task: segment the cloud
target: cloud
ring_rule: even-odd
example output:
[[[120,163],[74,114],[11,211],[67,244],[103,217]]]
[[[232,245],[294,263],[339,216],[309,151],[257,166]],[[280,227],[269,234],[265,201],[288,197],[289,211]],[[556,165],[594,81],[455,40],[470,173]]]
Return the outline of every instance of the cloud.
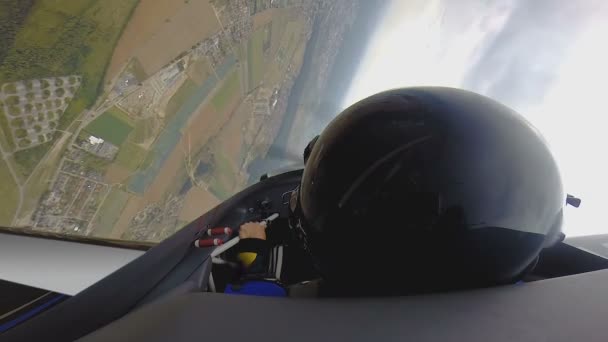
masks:
[[[476,63],[470,68],[463,81],[463,87],[482,93],[517,108],[528,107],[542,102],[545,95],[557,78],[562,63],[570,51],[570,47],[584,27],[586,16],[593,9],[595,1],[584,2],[560,0],[537,0],[533,1],[518,1],[502,29],[493,40],[482,46]]]

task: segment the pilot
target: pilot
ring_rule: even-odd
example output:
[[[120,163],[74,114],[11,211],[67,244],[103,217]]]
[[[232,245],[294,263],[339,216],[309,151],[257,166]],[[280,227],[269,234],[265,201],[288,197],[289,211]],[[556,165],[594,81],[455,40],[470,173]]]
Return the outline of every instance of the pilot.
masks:
[[[228,284],[223,292],[230,294],[266,296],[277,297],[283,297],[287,296],[287,289],[274,276],[277,272],[271,272],[270,261],[272,257],[271,252],[272,247],[270,243],[267,239],[266,228],[266,223],[260,222],[248,222],[240,226],[239,235],[240,241],[236,248],[238,249],[237,257],[241,264],[243,271],[238,281]]]
[[[349,107],[331,122],[309,148],[302,179],[290,205],[290,226],[302,249],[310,256],[322,281],[319,291],[320,296],[372,296],[401,295],[474,288],[516,283],[533,268],[541,251],[561,240],[562,211],[566,201],[558,168],[547,144],[536,129],[519,114],[505,106],[484,96],[458,89],[434,87],[419,87],[392,90],[371,96]],[[241,238],[265,240],[263,224],[248,223],[241,228]]]

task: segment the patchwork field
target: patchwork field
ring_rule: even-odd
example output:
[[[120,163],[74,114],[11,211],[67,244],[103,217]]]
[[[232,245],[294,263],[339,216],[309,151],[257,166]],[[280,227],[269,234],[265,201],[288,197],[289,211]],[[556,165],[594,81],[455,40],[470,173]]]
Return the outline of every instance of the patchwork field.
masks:
[[[185,101],[196,93],[197,89],[201,84],[199,83],[195,83],[191,78],[187,78],[174,95],[170,99],[165,110],[165,120],[169,119],[175,115],[182,106]]]
[[[181,225],[195,218],[243,188],[247,181],[247,163],[265,151],[265,144],[274,134],[270,128],[283,113],[288,93],[299,66],[291,64],[294,49],[300,46],[313,12],[311,5],[287,1],[159,0],[82,0],[16,1],[9,0],[13,19],[8,33],[0,30],[0,41],[8,47],[0,52],[0,147],[4,160],[0,160],[0,178],[19,180],[14,185],[7,181],[0,184],[6,203],[0,211],[0,225],[4,221],[62,233],[156,241],[170,235]]]
[[[144,196],[138,199],[133,198],[128,204],[123,215],[116,225],[117,229],[113,234],[123,234],[129,222],[127,216],[144,209],[147,204],[160,201],[166,193],[180,190],[171,186],[176,184],[176,177],[183,168],[187,150],[189,146],[199,147],[205,145],[222,126],[229,117],[229,113],[216,111],[212,101],[222,89],[226,89],[220,97],[228,101],[226,110],[230,110],[239,96],[233,96],[233,100],[229,100],[229,94],[239,95],[239,91],[233,92],[235,80],[227,78],[219,84],[214,76],[210,76],[202,85],[197,87],[195,91],[184,101],[177,112],[169,121],[150,149],[149,153],[138,170],[129,181],[128,188],[131,192]],[[228,77],[234,74],[234,60],[231,56],[219,68],[219,74]],[[200,203],[204,208],[215,204],[217,200],[213,194],[203,197],[211,200],[210,204]],[[230,193],[231,188],[227,187],[224,191],[224,196]],[[238,76],[236,82],[238,91]],[[191,207],[192,203],[186,204]]]
[[[115,107],[113,107],[94,120],[89,125],[85,127],[85,131],[97,137],[108,141],[117,146],[120,146],[126,139],[129,134],[133,129],[133,127],[130,123],[127,115],[119,109]]]
[[[131,191],[142,195],[146,190],[155,180],[157,176],[168,160],[182,138],[182,131],[186,128],[191,116],[207,98],[210,93],[215,89],[218,82],[215,77],[209,76],[200,86],[188,79],[181,88],[174,96],[179,96],[183,98],[179,107],[174,114],[167,119],[168,120],[163,130],[150,148],[150,152],[144,162],[144,167],[137,171],[129,182],[128,188]],[[216,73],[221,76],[227,76],[229,72],[233,68],[235,61],[233,56],[229,56],[223,64],[218,67]],[[230,92],[236,86],[224,80],[224,84],[228,84],[228,90],[224,91]],[[183,151],[181,154],[183,161]]]

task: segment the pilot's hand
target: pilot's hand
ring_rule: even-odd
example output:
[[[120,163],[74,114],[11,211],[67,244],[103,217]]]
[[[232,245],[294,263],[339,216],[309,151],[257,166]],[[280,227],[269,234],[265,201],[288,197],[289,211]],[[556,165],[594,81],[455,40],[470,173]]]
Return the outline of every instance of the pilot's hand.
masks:
[[[266,231],[265,233],[266,226],[264,223],[256,222],[248,222],[240,226],[239,236],[241,239],[245,239],[250,238],[257,239],[266,240]]]

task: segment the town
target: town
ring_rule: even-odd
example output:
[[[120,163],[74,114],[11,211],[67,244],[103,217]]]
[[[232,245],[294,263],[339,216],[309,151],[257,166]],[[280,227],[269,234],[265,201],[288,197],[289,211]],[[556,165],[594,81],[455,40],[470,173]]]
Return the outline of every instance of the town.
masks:
[[[209,3],[219,28],[159,66],[160,60],[148,60],[146,55],[138,55],[148,47],[137,50],[106,84],[104,93],[92,108],[82,113],[80,126],[64,138],[67,142],[48,186],[28,220],[34,229],[60,233],[132,240],[159,241],[251,182],[248,165],[265,156],[279,131],[288,106],[290,95],[302,67],[305,49],[318,49],[314,64],[325,75],[314,82],[314,93],[322,92],[345,32],[354,20],[358,2],[307,0],[298,1],[214,0]],[[83,80],[81,74],[48,79],[50,92],[69,87],[60,94],[53,93],[51,100],[63,100],[54,110],[64,110]],[[53,120],[44,119],[41,133],[24,123],[27,139],[32,146],[44,142],[45,134],[53,134]],[[33,105],[44,100],[38,94],[44,88],[41,82],[32,79]],[[324,35],[318,46],[308,46],[314,29]],[[16,96],[25,96],[24,81],[16,84]],[[43,137],[38,140],[32,139],[35,132]]]

